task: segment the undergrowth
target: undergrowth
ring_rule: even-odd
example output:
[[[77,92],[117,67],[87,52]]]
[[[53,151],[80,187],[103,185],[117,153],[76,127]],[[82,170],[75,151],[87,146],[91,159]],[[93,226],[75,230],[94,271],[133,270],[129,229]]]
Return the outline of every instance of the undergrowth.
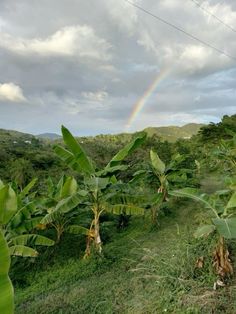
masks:
[[[146,313],[187,313],[191,314],[200,313],[236,313],[236,287],[234,281],[226,288],[213,289],[213,285],[217,278],[213,272],[211,254],[217,240],[213,236],[210,241],[193,239],[193,233],[197,224],[194,219],[198,213],[196,206],[192,207],[191,202],[181,200],[172,205],[168,212],[163,213],[157,228],[150,230],[148,218],[133,218],[128,228],[119,232],[114,230],[113,235],[104,246],[103,257],[95,256],[88,260],[81,259],[84,250],[82,238],[73,239],[69,236],[65,236],[61,246],[52,253],[44,254],[30,265],[23,265],[27,269],[21,279],[19,273],[19,265],[13,266],[12,275],[18,273],[16,293],[16,313],[38,314],[45,313],[69,313],[94,313],[99,314],[118,313],[122,314],[127,313],[141,314]],[[203,257],[204,262],[201,268],[195,266],[199,257]],[[235,248],[235,242],[229,244]]]

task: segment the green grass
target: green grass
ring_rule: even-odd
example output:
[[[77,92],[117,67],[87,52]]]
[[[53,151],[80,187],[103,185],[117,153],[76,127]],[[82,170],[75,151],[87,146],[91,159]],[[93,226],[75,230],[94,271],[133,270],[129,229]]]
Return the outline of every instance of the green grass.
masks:
[[[150,313],[236,313],[236,287],[233,282],[231,286],[214,291],[213,284],[216,279],[211,266],[211,253],[215,243],[214,237],[210,241],[193,239],[192,234],[196,226],[196,205],[188,201],[179,201],[173,207],[169,216],[160,218],[161,223],[157,229],[151,230],[146,219],[133,219],[130,226],[125,231],[118,233],[114,231],[112,239],[104,245],[104,258],[96,257],[89,260],[79,259],[84,248],[82,238],[65,237],[61,246],[52,253],[43,254],[35,263],[25,265],[23,280],[19,274],[19,269],[15,268],[15,273],[20,283],[16,289],[16,313],[30,313],[34,314],[43,313],[94,313],[98,314],[113,313],[133,313],[137,314]],[[203,255],[205,259],[203,270],[195,267],[196,259]]]

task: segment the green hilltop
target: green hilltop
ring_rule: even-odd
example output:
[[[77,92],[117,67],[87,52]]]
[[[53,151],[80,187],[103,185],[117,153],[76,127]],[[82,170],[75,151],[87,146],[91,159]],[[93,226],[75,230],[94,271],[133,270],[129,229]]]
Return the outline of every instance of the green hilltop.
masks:
[[[204,124],[203,124],[190,123],[183,126],[176,126],[156,127],[149,127],[144,129],[144,131],[149,135],[147,136],[151,137],[155,135],[160,137],[161,139],[166,140],[171,142],[175,142],[177,139],[181,138],[188,139],[197,134],[200,129],[200,128],[204,126]]]

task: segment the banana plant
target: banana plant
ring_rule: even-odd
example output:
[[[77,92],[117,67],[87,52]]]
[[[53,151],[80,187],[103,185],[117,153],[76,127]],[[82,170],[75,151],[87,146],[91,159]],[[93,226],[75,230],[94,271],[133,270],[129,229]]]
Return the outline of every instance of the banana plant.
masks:
[[[236,239],[236,218],[235,214],[236,204],[236,189],[232,190],[227,190],[219,191],[214,194],[210,196],[203,194],[198,190],[189,188],[185,188],[183,189],[170,192],[171,195],[179,197],[186,197],[192,199],[201,203],[210,212],[210,216],[209,223],[201,226],[195,231],[194,236],[197,238],[210,236],[209,235],[214,232],[217,232],[219,236],[218,244],[213,253],[214,259],[214,266],[218,275],[219,275],[222,280],[226,277],[233,274],[233,268],[231,262],[229,258],[229,254],[226,243],[225,244],[225,239]]]
[[[185,157],[179,154],[174,155],[172,159],[167,166],[160,158],[157,153],[152,150],[150,152],[150,158],[151,164],[148,168],[144,170],[140,170],[135,173],[131,182],[135,182],[141,180],[145,180],[153,189],[153,186],[157,186],[157,196],[151,198],[152,200],[150,204],[151,208],[152,224],[156,226],[157,222],[158,210],[164,202],[168,201],[168,194],[171,186],[175,185],[183,184],[187,181],[188,175],[191,171],[191,170],[181,168],[180,164],[184,161]]]
[[[19,199],[10,184],[4,185],[1,181],[0,188],[0,203],[3,205],[0,209],[0,225],[1,231],[7,243],[10,255],[16,256],[29,257],[36,257],[39,253],[32,247],[39,246],[50,246],[54,245],[54,241],[46,237],[36,234],[32,234],[31,231],[35,229],[41,218],[35,215],[37,209],[34,203],[30,202],[22,206],[23,207],[19,206]]]
[[[93,218],[89,230],[87,240],[86,256],[89,256],[91,252],[91,246],[92,244],[97,252],[101,253],[102,249],[102,243],[100,235],[100,216],[105,210],[116,214],[126,213],[135,214],[143,214],[144,210],[130,203],[121,203],[113,204],[108,197],[110,187],[118,182],[115,175],[117,172],[126,170],[128,166],[122,164],[124,159],[138,147],[143,143],[146,138],[146,133],[141,133],[134,138],[135,139],[118,152],[103,169],[97,169],[95,163],[87,155],[83,149],[73,136],[68,129],[62,126],[62,135],[67,148],[60,146],[55,146],[55,151],[60,158],[70,167],[74,170],[80,173],[83,177],[83,182],[84,188],[87,192],[88,198],[87,204],[93,214]]]
[[[48,183],[48,188],[47,197],[44,201],[43,207],[45,207],[47,211],[46,215],[43,218],[40,222],[39,228],[44,229],[48,225],[53,227],[56,231],[56,243],[59,243],[60,239],[64,232],[74,233],[88,233],[87,229],[77,225],[72,224],[74,219],[79,215],[78,206],[83,200],[87,193],[86,191],[82,190],[78,190],[78,185],[76,181],[73,177],[62,176],[57,185],[54,185],[50,177]]]
[[[190,198],[203,204],[211,213],[211,223],[201,226],[196,230],[195,235],[197,237],[201,237],[206,236],[213,232],[213,231],[217,231],[221,236],[227,239],[232,239],[236,238],[236,217],[233,211],[236,207],[236,191],[225,190],[216,192],[216,193],[210,196],[202,193],[197,189],[188,188],[184,188],[184,189],[168,192],[173,196]]]

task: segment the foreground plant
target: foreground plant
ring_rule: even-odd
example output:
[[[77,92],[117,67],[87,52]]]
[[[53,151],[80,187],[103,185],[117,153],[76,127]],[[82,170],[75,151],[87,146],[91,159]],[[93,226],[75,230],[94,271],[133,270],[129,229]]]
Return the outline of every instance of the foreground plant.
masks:
[[[56,243],[59,243],[62,236],[64,232],[69,232],[73,231],[73,233],[81,233],[87,232],[84,228],[73,224],[73,219],[79,216],[79,210],[78,206],[82,201],[88,192],[78,189],[78,185],[76,181],[73,177],[62,176],[57,185],[54,185],[51,179],[49,177],[48,183],[48,187],[47,196],[43,203],[43,207],[46,207],[47,212],[43,219],[40,222],[39,228],[44,229],[48,226],[53,227],[56,231]]]
[[[170,188],[174,186],[176,187],[180,184],[185,184],[187,180],[187,175],[191,170],[181,168],[180,165],[185,159],[185,157],[179,154],[174,155],[171,160],[169,164],[167,165],[161,160],[157,153],[152,150],[151,149],[150,154],[151,167],[146,170],[141,170],[136,172],[132,181],[136,181],[141,179],[146,181],[150,185],[156,196],[150,195],[151,217],[153,226],[157,224],[157,218],[159,209],[163,203],[168,201],[169,197],[168,196]]]
[[[0,292],[1,290],[0,297],[0,313],[8,314],[12,314],[14,311],[14,292],[13,287],[8,275],[9,270],[10,266],[10,254],[8,246],[7,241],[4,235],[3,226],[7,223],[17,206],[16,199],[14,196],[14,191],[8,186],[3,186],[0,180]]]
[[[218,275],[219,275],[222,280],[233,273],[233,268],[229,257],[229,253],[224,239],[236,239],[236,217],[234,211],[236,207],[236,191],[226,190],[217,192],[210,196],[203,194],[197,189],[186,188],[179,190],[169,192],[171,195],[179,197],[185,197],[190,198],[203,204],[206,209],[210,210],[210,223],[201,226],[195,231],[194,236],[198,238],[203,237],[209,236],[212,232],[217,232],[219,236],[218,244],[213,253],[214,262],[214,266]]]
[[[87,205],[94,215],[88,231],[87,236],[86,256],[91,255],[91,247],[93,244],[95,251],[101,253],[102,249],[102,243],[100,233],[100,217],[105,210],[119,215],[124,213],[129,214],[143,214],[144,210],[126,200],[123,202],[113,203],[114,198],[118,199],[119,192],[114,190],[110,193],[111,186],[116,185],[118,181],[115,175],[117,172],[126,170],[128,166],[122,165],[123,160],[140,145],[145,141],[146,134],[142,133],[136,137],[133,141],[120,150],[103,169],[99,170],[95,167],[94,163],[87,155],[80,145],[69,131],[69,130],[62,126],[62,132],[63,138],[68,150],[61,146],[56,146],[55,151],[62,160],[75,171],[79,172],[83,179],[83,187],[87,194]],[[77,229],[74,227],[75,233]]]

